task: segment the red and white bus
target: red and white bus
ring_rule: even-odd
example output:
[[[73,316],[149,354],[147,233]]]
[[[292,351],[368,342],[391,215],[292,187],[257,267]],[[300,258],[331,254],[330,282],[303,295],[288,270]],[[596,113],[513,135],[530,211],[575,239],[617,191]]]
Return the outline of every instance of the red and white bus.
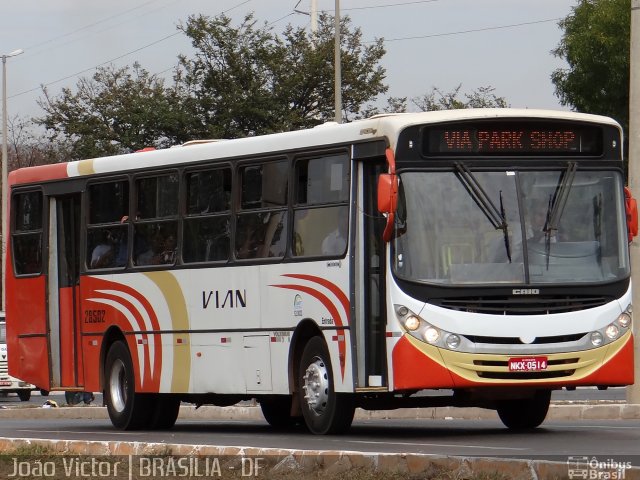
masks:
[[[494,408],[509,429],[534,428],[544,421],[553,389],[628,385],[634,381],[628,241],[638,228],[633,202],[624,186],[621,126],[605,117],[565,112],[501,109],[386,115],[342,125],[330,124],[308,130],[177,147],[17,170],[10,174],[10,241],[7,256],[7,330],[11,374],[47,390],[103,391],[111,421],[118,429],[169,428],[175,423],[180,403],[228,405],[255,397],[269,423],[277,427],[303,421],[313,434],[339,433],[350,426],[355,408],[376,409],[439,405]]]

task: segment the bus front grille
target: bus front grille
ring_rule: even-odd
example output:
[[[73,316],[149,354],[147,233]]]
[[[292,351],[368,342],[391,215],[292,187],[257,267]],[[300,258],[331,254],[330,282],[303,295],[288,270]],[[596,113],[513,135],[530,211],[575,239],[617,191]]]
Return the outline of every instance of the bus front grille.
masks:
[[[601,306],[613,301],[613,297],[599,296],[559,295],[537,295],[524,297],[498,296],[484,296],[452,298],[434,300],[430,302],[442,307],[453,310],[475,313],[506,315],[540,315],[578,311]]]
[[[468,340],[474,343],[487,344],[512,345],[523,345],[525,344],[519,337],[495,337],[472,335],[464,335]],[[588,334],[586,333],[582,333],[553,336],[547,336],[537,337],[531,344],[535,345],[559,343],[576,342]]]

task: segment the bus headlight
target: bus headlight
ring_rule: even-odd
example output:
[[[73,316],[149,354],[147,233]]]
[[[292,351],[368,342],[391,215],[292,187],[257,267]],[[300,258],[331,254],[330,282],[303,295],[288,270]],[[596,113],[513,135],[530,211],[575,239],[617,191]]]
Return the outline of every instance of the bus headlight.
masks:
[[[405,333],[418,340],[427,343],[436,347],[459,351],[469,347],[468,342],[464,336],[447,331],[433,325],[419,315],[415,313],[405,306],[396,304],[394,308],[399,325]]]
[[[618,325],[623,328],[627,328],[630,326],[631,322],[631,316],[626,312],[623,313],[618,316],[617,321]]]
[[[459,336],[455,334],[449,334],[446,338],[445,342],[449,348],[454,350],[458,348],[460,346],[461,340]]]
[[[613,340],[618,337],[620,331],[618,326],[615,324],[610,324],[605,330],[605,334],[609,339]]]
[[[405,328],[409,331],[416,331],[420,326],[420,319],[413,315],[409,315],[411,316],[406,317],[404,325],[405,325]]]
[[[423,336],[425,340],[429,343],[433,344],[437,342],[440,336],[440,331],[436,328],[432,326],[429,326],[424,332]]]
[[[597,347],[601,345],[602,345],[604,339],[602,334],[598,331],[595,331],[591,333],[590,338],[592,344]]]

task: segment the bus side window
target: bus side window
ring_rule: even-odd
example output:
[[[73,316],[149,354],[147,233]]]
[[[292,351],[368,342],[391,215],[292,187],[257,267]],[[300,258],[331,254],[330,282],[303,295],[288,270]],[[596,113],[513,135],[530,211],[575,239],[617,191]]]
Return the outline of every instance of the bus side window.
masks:
[[[231,171],[230,167],[224,167],[186,173],[187,202],[186,213],[183,225],[183,262],[188,263],[228,260],[230,248],[230,225],[231,177]]]
[[[240,211],[236,220],[235,255],[237,259],[266,258],[282,258],[286,252],[288,174],[288,161],[283,160],[244,167],[240,169],[241,181],[241,194]]]
[[[43,226],[42,209],[43,198],[42,193],[38,191],[18,194],[14,196],[14,200],[13,207],[15,211],[15,219],[14,228],[12,233],[13,251],[13,256],[16,275],[22,275],[40,273],[42,269],[42,230]]]
[[[89,185],[88,191],[89,213],[88,218],[86,244],[86,264],[88,269],[94,269],[123,267],[127,265],[128,245],[128,224],[122,220],[128,216],[129,198],[129,185],[126,179]]]
[[[295,168],[296,189],[294,204],[294,218],[292,248],[292,255],[300,257],[315,256],[327,256],[331,257],[342,256],[347,252],[349,211],[348,203],[349,197],[349,159],[347,155],[341,154],[315,158],[297,160]]]
[[[176,172],[171,173],[139,178],[135,181],[136,191],[136,217],[134,221],[134,238],[133,259],[134,265],[140,266],[147,265],[171,265],[177,262],[177,244],[179,179]]]

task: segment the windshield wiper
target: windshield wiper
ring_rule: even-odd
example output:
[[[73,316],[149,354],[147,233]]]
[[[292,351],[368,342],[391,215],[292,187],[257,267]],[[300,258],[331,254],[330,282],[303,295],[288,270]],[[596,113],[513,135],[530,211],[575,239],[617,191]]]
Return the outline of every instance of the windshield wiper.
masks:
[[[546,215],[545,224],[543,230],[545,236],[546,269],[549,269],[549,262],[551,238],[558,229],[558,224],[566,205],[577,168],[576,162],[569,162],[566,170],[561,174],[553,196],[550,195]]]
[[[508,227],[503,202],[502,191],[500,191],[500,208],[499,210],[487,194],[471,171],[461,161],[454,164],[456,171],[456,175],[477,205],[495,229],[503,231],[506,253],[510,264],[511,262],[511,250],[509,238]]]

